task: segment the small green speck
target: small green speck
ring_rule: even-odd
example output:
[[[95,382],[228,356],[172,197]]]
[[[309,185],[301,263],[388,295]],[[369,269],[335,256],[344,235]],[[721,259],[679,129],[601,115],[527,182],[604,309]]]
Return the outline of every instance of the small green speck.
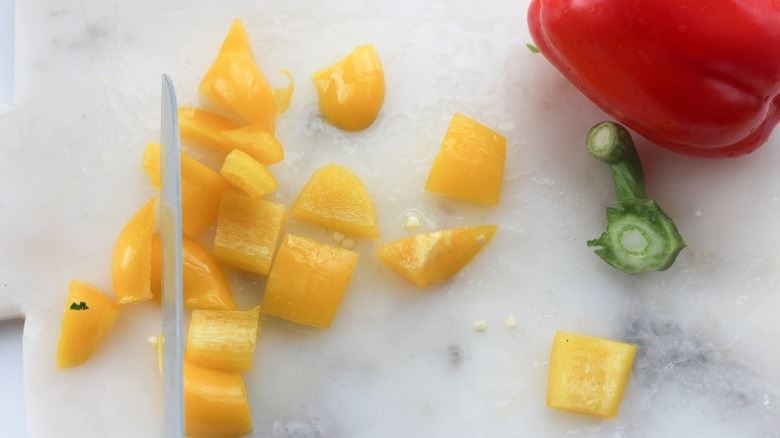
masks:
[[[89,308],[85,302],[82,301],[78,303],[74,302],[70,305],[70,309],[73,310],[88,310]]]

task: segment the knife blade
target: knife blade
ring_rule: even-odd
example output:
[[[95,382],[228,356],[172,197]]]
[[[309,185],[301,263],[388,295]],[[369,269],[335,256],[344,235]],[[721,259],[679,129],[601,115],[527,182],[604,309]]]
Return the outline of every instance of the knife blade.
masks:
[[[168,438],[184,438],[183,365],[183,337],[182,330],[183,308],[182,237],[180,142],[175,91],[171,78],[164,74],[162,78],[161,170],[162,188],[160,207],[160,227],[162,247],[162,315],[164,423],[164,436]]]

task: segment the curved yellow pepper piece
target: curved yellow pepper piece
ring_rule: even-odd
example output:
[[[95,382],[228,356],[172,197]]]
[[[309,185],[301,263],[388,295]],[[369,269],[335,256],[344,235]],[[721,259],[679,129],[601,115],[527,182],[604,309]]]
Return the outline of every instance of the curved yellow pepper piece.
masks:
[[[457,112],[452,119],[426,182],[425,189],[432,192],[462,200],[490,206],[498,206],[502,186],[507,142],[506,138],[484,125]]]
[[[231,310],[237,309],[225,275],[222,269],[206,248],[193,239],[184,237],[182,241],[183,281],[183,303],[186,308]],[[155,233],[152,237],[151,284],[154,301],[159,305],[161,300],[161,265],[162,250],[160,234]]]
[[[241,20],[235,18],[215,60],[210,67],[199,86],[199,91],[214,103],[234,112],[253,125],[257,125],[273,135],[275,127],[276,107],[274,94],[261,71],[255,62],[245,28]]]
[[[294,91],[294,80],[292,75],[287,69],[280,69],[280,72],[287,77],[289,82],[287,86],[283,88],[274,88],[273,91],[277,114],[281,114],[287,111],[290,105]]]
[[[190,237],[196,237],[216,220],[221,196],[228,184],[219,174],[203,164],[185,154],[181,154],[182,198],[182,222],[184,234]],[[142,166],[155,187],[161,188],[160,173],[160,158],[161,148],[159,144],[149,143],[144,154]]]
[[[243,151],[262,164],[267,165],[279,162],[284,158],[284,150],[282,145],[275,136],[267,131],[262,127],[253,125],[241,126],[230,120],[212,112],[201,109],[186,107],[179,107],[178,112],[180,132],[182,139],[205,146],[224,153],[229,153],[236,148]]]
[[[263,165],[255,160],[247,154],[239,150],[234,150],[225,157],[220,173],[224,179],[234,186],[253,198],[258,198],[277,190],[278,184],[272,173]]]
[[[154,228],[156,213],[156,197],[146,203],[125,225],[121,231],[115,244],[112,263],[112,281],[115,295],[118,303],[123,304],[135,301],[147,300],[152,298],[151,285],[151,238]]]
[[[342,232],[346,235],[376,239],[380,237],[377,214],[372,198],[362,180],[353,171],[334,163],[330,163],[315,171],[293,203],[290,209],[290,215],[295,218],[323,226],[331,230]]]
[[[213,369],[199,366],[185,359],[183,369],[185,420],[186,435],[199,438],[210,437],[232,437],[246,434],[252,431],[251,413],[249,407],[241,371],[230,371]]]
[[[491,239],[497,230],[497,225],[483,225],[440,230],[424,234],[419,234],[395,241],[383,244],[377,248],[377,252],[380,257],[391,269],[417,286],[423,288],[433,283],[446,281],[466,266],[484,247]]]
[[[374,122],[383,103],[385,92],[385,82],[383,70],[379,57],[373,45],[365,45],[355,48],[350,55],[333,65],[313,73],[312,77],[319,96],[319,106],[325,120],[341,129],[349,131],[358,131],[366,128]]]
[[[86,283],[73,280],[70,285],[62,322],[57,352],[57,368],[64,368],[76,366],[88,360],[113,326],[119,314],[120,307],[101,291]]]

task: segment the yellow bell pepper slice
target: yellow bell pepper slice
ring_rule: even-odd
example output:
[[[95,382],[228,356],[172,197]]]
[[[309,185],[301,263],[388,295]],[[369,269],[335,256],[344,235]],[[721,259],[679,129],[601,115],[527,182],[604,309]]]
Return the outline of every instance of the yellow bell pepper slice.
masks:
[[[287,69],[280,69],[280,72],[287,77],[289,82],[287,86],[283,88],[274,88],[273,90],[277,114],[282,114],[288,110],[291,102],[294,91],[294,80],[292,75]]]
[[[258,198],[277,190],[277,181],[267,168],[247,154],[237,149],[229,153],[226,157],[220,172],[224,179],[235,187],[240,189],[249,196],[253,198]]]
[[[227,370],[248,370],[252,368],[260,328],[259,319],[261,309],[257,306],[247,311],[231,310],[193,310],[188,329],[185,354],[188,361],[211,368]]]
[[[288,234],[279,250],[269,275],[261,306],[261,312],[299,323],[321,328],[329,328],[349,283],[360,255],[353,251],[320,243],[310,239]]]
[[[331,230],[340,232],[350,236],[378,239],[380,235],[377,216],[373,201],[366,187],[356,174],[346,168],[336,164],[330,163],[316,171],[304,187],[289,210],[292,217],[323,226]]]
[[[235,149],[245,152],[259,162],[266,165],[277,163],[284,158],[284,150],[282,145],[274,135],[262,127],[253,125],[241,126],[234,122],[217,114],[201,109],[186,107],[179,107],[178,112],[180,133],[183,140],[192,142],[224,153],[228,153]]]
[[[201,366],[185,360],[183,366],[183,374],[185,421],[185,429],[187,436],[195,438],[214,438],[235,437],[250,433],[253,429],[251,415],[244,383],[241,372],[213,369]]]
[[[57,368],[73,367],[81,364],[89,359],[112,328],[119,314],[120,307],[104,293],[89,284],[75,280],[70,282],[69,290],[62,320],[57,352]]]
[[[419,287],[425,287],[432,283],[445,281],[458,272],[472,260],[492,238],[498,227],[494,225],[486,225],[447,229],[425,234],[420,234],[384,244],[377,248],[377,252],[380,257],[391,269]]]
[[[347,57],[332,65],[315,72],[312,76],[319,98],[319,106],[323,116],[328,122],[343,130],[356,131],[364,129],[371,125],[377,117],[383,103],[385,95],[385,82],[383,69],[378,55],[373,45],[365,45],[355,48]]]
[[[156,198],[149,201],[125,224],[118,237],[114,247],[112,266],[112,280],[114,292],[119,304],[148,300],[152,298],[151,285],[151,238],[154,228],[156,213]]]
[[[505,162],[506,148],[506,138],[487,127],[457,112],[453,118],[429,174],[425,187],[429,191],[462,200],[495,207],[499,202]]]
[[[217,260],[240,269],[264,275],[269,273],[274,254],[281,238],[282,232],[286,219],[286,209],[284,205],[271,202],[261,199],[253,199],[242,193],[235,191],[226,191],[223,195],[220,203],[216,234],[213,247],[214,254]]]
[[[549,367],[547,401],[548,407],[608,418],[616,417],[635,357],[637,349],[636,345],[572,333],[557,332],[554,339]]]
[[[210,67],[199,85],[199,91],[215,104],[234,112],[253,125],[257,125],[267,132],[274,134],[276,110],[274,93],[265,78],[255,61],[243,22],[236,18],[232,23],[228,33],[215,60]]]
[[[184,234],[190,237],[196,237],[213,224],[216,218],[222,193],[228,186],[227,182],[216,172],[203,164],[185,154],[181,154],[182,196],[182,222]],[[143,167],[155,187],[161,188],[160,171],[160,158],[161,148],[159,144],[149,143],[146,148],[143,159]]]
[[[183,283],[183,307],[194,309],[211,309],[234,310],[236,306],[226,277],[222,269],[207,249],[195,240],[185,237],[182,241]],[[161,301],[161,291],[162,249],[160,235],[156,232],[152,237],[152,249],[151,280],[153,299],[158,305]]]

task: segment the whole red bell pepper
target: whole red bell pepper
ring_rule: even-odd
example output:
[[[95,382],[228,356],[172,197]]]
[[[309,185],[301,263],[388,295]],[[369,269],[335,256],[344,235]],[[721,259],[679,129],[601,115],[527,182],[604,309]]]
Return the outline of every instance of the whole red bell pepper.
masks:
[[[652,142],[677,152],[694,156],[715,157],[737,156],[753,151],[765,142],[780,119],[780,0],[532,0],[528,12],[529,31],[538,49],[564,76],[606,112]]]

